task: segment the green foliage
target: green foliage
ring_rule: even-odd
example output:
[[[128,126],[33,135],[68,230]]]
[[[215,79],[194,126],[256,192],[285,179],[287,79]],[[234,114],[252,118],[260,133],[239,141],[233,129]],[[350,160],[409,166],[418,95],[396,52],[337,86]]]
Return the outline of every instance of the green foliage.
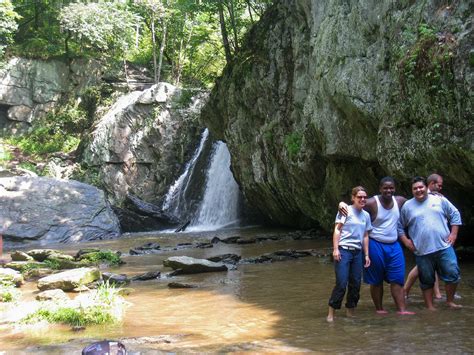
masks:
[[[119,255],[115,252],[111,251],[98,251],[100,252],[95,252],[84,254],[81,259],[81,261],[86,261],[90,263],[95,264],[106,263],[110,265],[120,265],[122,262]]]
[[[43,261],[43,262],[45,266],[46,267],[53,270],[57,270],[61,269],[61,265],[57,260],[51,259],[47,259]]]
[[[45,320],[50,323],[62,323],[74,326],[80,326],[94,324],[109,324],[117,322],[120,318],[123,305],[123,301],[119,294],[119,290],[107,282],[100,285],[95,293],[91,295],[86,295],[85,301],[78,303],[72,303],[66,306],[47,303],[41,308],[24,319],[23,322],[28,323],[33,323]]]
[[[135,28],[140,21],[140,17],[136,14],[130,11],[125,4],[118,2],[84,3],[76,2],[62,8],[60,16],[60,23],[63,30],[71,33],[76,41],[89,45],[103,51],[110,51],[114,54],[122,55],[134,40]]]
[[[412,45],[400,51],[400,59],[398,63],[398,67],[400,74],[400,82],[402,87],[402,91],[407,94],[408,81],[417,81],[426,86],[434,93],[442,93],[442,83],[443,79],[452,80],[453,76],[451,69],[454,48],[457,42],[451,33],[447,32],[437,34],[435,29],[423,23],[418,28],[416,40]]]
[[[21,293],[15,286],[13,282],[5,280],[1,280],[3,281],[0,281],[0,302],[13,302],[19,299],[21,295]]]
[[[14,10],[13,6],[10,0],[2,0],[0,3],[0,62],[1,62],[6,46],[13,42],[13,35],[16,30],[18,26],[17,21],[20,17]]]
[[[102,189],[103,187],[103,181],[100,174],[100,170],[98,167],[90,166],[84,163],[82,163],[75,168],[70,178],[72,179],[92,185]]]
[[[300,151],[301,150],[302,142],[302,136],[300,133],[296,132],[292,132],[292,133],[285,137],[285,146],[290,157],[291,158],[295,157]]]

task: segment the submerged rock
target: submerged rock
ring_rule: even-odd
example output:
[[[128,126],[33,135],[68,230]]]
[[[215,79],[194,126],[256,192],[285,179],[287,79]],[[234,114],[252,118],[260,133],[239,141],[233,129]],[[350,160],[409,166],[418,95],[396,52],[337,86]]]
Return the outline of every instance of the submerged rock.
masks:
[[[176,282],[172,282],[168,284],[168,287],[174,289],[184,289],[197,288],[198,286],[190,284]]]
[[[130,283],[130,279],[124,274],[116,274],[108,272],[103,272],[102,275],[103,280],[107,282],[112,285],[125,285],[129,283]]]
[[[228,267],[221,263],[212,262],[208,260],[204,259],[198,259],[186,256],[179,256],[175,257],[171,257],[167,259],[163,263],[163,265],[169,267],[173,268],[175,270],[180,269],[180,274],[189,274],[211,272],[227,271]]]
[[[160,278],[161,274],[161,272],[159,271],[149,271],[149,272],[142,274],[134,276],[130,279],[133,281],[145,281],[149,280],[156,279]]]
[[[64,291],[71,291],[79,287],[84,286],[95,281],[100,279],[101,275],[99,270],[96,268],[78,268],[55,274],[39,279],[37,286],[41,291],[52,289],[60,289]]]
[[[49,289],[51,290],[46,290],[41,292],[36,295],[36,300],[41,301],[51,301],[56,302],[67,301],[71,300],[69,298],[63,290],[59,289]]]

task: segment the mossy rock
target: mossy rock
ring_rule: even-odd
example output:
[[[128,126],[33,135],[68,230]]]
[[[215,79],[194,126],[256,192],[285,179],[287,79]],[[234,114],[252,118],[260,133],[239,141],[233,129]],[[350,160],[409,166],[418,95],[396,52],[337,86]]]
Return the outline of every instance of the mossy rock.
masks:
[[[45,260],[50,256],[56,254],[61,254],[59,251],[50,249],[35,249],[27,252],[25,253],[34,258],[34,260],[41,262]]]
[[[47,265],[41,262],[35,261],[13,261],[6,264],[5,265],[6,268],[8,268],[24,273],[32,269],[43,268],[47,267]]]
[[[34,259],[33,257],[24,252],[18,250],[11,253],[10,254],[12,261],[33,261]]]

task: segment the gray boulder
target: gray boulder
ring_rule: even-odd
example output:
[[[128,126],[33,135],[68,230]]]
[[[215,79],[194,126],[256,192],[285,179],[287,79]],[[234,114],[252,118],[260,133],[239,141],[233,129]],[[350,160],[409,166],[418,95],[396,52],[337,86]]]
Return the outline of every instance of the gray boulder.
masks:
[[[99,270],[96,268],[78,268],[51,275],[38,280],[37,286],[41,291],[55,289],[60,289],[64,291],[71,291],[84,286],[93,282],[100,279],[101,275]]]
[[[184,92],[168,83],[159,83],[144,91],[134,91],[120,97],[103,117],[98,122],[89,140],[84,146],[82,158],[85,163],[98,169],[105,188],[110,194],[111,202],[120,207],[129,193],[147,202],[159,204],[159,198],[165,194],[168,188],[179,175],[184,165],[188,161],[197,145],[202,127],[198,120],[204,96],[201,92]]]
[[[171,257],[167,259],[163,262],[163,265],[178,270],[180,274],[189,274],[211,272],[227,271],[228,267],[222,263],[212,262],[208,260],[204,259],[198,259],[186,256],[178,256],[176,257]]]
[[[33,261],[34,259],[33,257],[21,251],[15,251],[11,253],[10,252],[11,260],[14,261]]]
[[[0,225],[4,225],[3,234],[5,238],[20,240],[35,240],[40,239],[50,242],[107,239],[115,238],[120,235],[120,228],[119,223],[106,200],[103,191],[89,185],[72,180],[68,181],[45,178],[12,177],[10,178],[0,178]]]

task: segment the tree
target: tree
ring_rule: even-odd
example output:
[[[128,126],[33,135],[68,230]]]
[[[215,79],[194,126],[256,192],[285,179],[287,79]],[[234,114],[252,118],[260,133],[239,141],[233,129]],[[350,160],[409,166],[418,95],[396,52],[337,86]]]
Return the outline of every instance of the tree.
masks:
[[[140,16],[130,11],[125,4],[114,2],[102,2],[98,3],[73,3],[61,9],[59,18],[62,31],[67,32],[65,47],[68,52],[67,42],[70,38],[80,43],[81,46],[89,46],[89,48],[110,56],[124,57],[129,47],[134,43],[135,33],[135,27],[141,20]]]
[[[13,39],[13,35],[17,29],[18,25],[16,21],[21,17],[14,11],[12,3],[8,0],[4,0],[0,2],[0,61],[4,54],[4,50],[8,44],[12,43]]]

